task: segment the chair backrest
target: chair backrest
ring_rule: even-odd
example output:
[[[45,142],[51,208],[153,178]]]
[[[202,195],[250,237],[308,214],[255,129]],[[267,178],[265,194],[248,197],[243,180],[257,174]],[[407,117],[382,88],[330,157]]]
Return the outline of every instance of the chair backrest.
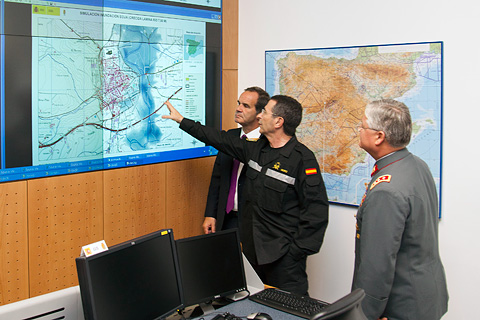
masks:
[[[75,286],[69,288],[16,302],[2,306],[0,306],[0,319],[31,320],[47,320],[62,319],[83,320],[84,318],[79,286]]]
[[[358,288],[342,298],[333,303],[327,307],[317,314],[311,317],[310,320],[328,320],[326,319],[335,320],[368,320],[362,310],[361,303],[365,296],[365,293],[363,289]]]

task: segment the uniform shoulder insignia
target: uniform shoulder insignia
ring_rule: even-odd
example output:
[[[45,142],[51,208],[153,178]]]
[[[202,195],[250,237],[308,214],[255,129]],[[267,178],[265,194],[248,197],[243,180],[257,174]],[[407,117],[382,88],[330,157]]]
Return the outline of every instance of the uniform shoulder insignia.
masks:
[[[382,182],[388,182],[388,184],[391,180],[391,175],[384,175],[379,177],[371,184],[370,189],[371,190],[377,185]]]

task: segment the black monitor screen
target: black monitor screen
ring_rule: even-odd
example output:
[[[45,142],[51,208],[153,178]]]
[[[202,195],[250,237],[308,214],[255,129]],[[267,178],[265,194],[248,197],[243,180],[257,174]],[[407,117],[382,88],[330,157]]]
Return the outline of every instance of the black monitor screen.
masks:
[[[143,319],[147,320],[162,319],[182,306],[182,295],[172,230],[162,230],[112,247],[107,251],[86,258],[82,257],[76,259],[77,269],[85,317],[89,319],[101,320],[105,319],[120,320]]]
[[[200,236],[176,240],[176,244],[179,262],[180,271],[182,276],[182,284],[186,306],[197,304],[211,300],[216,297],[225,296],[246,290],[246,283],[241,250],[237,230],[233,229]]]
[[[65,0],[53,1],[31,0],[0,0],[0,182],[143,165],[176,160],[208,156],[218,153],[215,149],[202,143],[180,130],[174,121],[162,118],[168,111],[164,104],[168,99],[186,117],[220,129],[221,105],[222,0],[180,0],[174,1],[152,0]]]

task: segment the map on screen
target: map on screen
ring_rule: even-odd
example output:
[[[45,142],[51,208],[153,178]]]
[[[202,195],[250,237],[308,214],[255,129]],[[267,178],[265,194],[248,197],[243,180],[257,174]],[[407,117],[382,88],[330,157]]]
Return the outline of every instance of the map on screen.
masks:
[[[413,122],[413,134],[408,149],[427,163],[433,175],[440,198],[441,194],[442,115],[442,41],[431,43],[403,44],[319,49],[265,51],[266,75],[266,88],[270,95],[280,94],[289,95],[297,99],[304,108],[302,123],[297,130],[297,137],[315,153],[320,166],[330,201],[350,205],[359,205],[370,177],[375,160],[358,146],[358,127],[364,112],[364,107],[368,102],[384,98],[390,98],[403,102],[409,107]]]
[[[35,72],[32,83],[33,101],[33,140],[38,142],[33,153],[34,165],[70,161],[129,155],[140,153],[188,148],[201,143],[183,134],[173,122],[160,118],[167,110],[163,105],[166,100],[185,100],[185,114],[190,118],[204,122],[205,55],[204,51],[205,23],[196,21],[181,21],[177,19],[159,18],[141,15],[112,13],[69,8],[62,10],[58,7],[59,15],[33,14],[34,37],[33,42],[33,68]]]
[[[215,155],[217,151],[180,130],[175,122],[162,118],[168,111],[164,104],[169,99],[184,116],[212,127],[221,128],[222,10],[221,1],[110,0],[106,1],[84,0],[39,1],[35,0],[0,0],[0,182],[20,180],[160,163]]]

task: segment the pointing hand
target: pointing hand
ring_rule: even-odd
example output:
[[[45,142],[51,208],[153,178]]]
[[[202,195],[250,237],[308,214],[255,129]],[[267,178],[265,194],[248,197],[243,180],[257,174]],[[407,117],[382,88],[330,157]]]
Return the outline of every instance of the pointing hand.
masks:
[[[166,119],[170,119],[175,121],[178,123],[180,123],[183,119],[184,118],[173,106],[169,101],[166,101],[165,104],[169,110],[170,111],[170,115],[163,115],[162,118]]]

